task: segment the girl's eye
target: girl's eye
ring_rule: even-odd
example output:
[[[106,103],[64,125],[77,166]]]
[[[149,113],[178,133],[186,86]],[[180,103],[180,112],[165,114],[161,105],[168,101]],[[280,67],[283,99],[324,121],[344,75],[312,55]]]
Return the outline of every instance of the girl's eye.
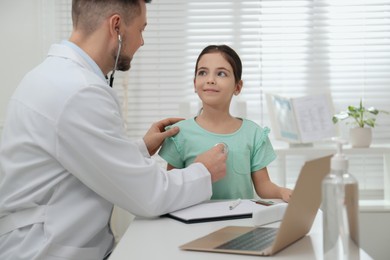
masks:
[[[218,71],[218,76],[222,77],[226,77],[227,75],[225,72],[221,71],[219,73]]]
[[[198,71],[197,75],[200,76],[205,76],[207,74],[206,71],[201,70],[199,71]]]

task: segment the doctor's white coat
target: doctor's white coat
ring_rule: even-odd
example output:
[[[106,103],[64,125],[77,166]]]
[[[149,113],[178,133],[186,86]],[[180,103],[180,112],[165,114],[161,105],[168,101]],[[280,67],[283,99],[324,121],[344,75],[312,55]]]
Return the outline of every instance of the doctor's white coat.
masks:
[[[36,68],[26,75],[10,100],[0,148],[0,168],[2,175],[0,190],[0,259],[62,259],[93,260],[102,259],[112,250],[113,237],[109,227],[109,220],[114,203],[136,215],[147,216],[156,216],[209,199],[211,195],[211,178],[206,168],[198,163],[182,170],[176,170],[168,174],[149,156],[143,140],[131,141],[127,138],[123,126],[120,106],[115,93],[78,53],[64,45],[53,45],[46,60]]]

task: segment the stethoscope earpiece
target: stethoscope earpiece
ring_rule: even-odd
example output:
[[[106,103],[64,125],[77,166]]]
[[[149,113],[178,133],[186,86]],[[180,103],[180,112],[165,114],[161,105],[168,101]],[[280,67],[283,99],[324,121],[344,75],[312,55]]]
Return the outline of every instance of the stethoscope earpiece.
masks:
[[[117,54],[115,60],[114,68],[110,77],[110,81],[109,83],[110,87],[113,87],[113,83],[115,71],[116,71],[117,65],[119,58],[120,53],[122,44],[122,39],[120,33],[119,35],[119,31],[117,28],[118,36],[118,49]]]

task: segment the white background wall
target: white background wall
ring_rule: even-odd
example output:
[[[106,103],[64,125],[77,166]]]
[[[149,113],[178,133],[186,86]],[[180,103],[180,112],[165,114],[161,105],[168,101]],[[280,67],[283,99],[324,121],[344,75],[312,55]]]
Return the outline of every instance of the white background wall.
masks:
[[[24,75],[42,61],[46,55],[47,51],[47,46],[44,40],[47,35],[44,35],[42,30],[43,26],[41,7],[42,0],[1,0],[0,7],[0,33],[1,37],[0,46],[0,76],[1,80],[0,91],[0,134],[4,121],[7,103],[12,93]],[[388,218],[383,219],[384,216],[389,216],[384,213],[376,212],[375,213],[361,212],[361,246],[367,250],[374,258],[381,259],[388,255],[389,251],[384,244],[378,244],[378,241],[388,241],[388,232],[378,234],[377,230],[383,230],[384,224]],[[375,230],[372,225],[373,223],[378,226]],[[376,232],[375,236],[372,231]]]
[[[4,122],[6,106],[12,93],[17,86],[24,74],[30,70],[43,60],[47,50],[43,50],[43,37],[41,28],[40,11],[40,0],[1,0],[0,7],[0,33],[1,37],[0,46],[0,76],[1,80],[0,89],[0,133]]]

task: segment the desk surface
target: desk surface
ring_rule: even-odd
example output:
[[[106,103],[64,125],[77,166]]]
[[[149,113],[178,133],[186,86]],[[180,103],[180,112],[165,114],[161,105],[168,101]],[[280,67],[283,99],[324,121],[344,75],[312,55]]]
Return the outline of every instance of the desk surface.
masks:
[[[108,260],[139,259],[180,259],[191,260],[206,259],[211,260],[242,259],[259,259],[258,256],[239,255],[219,253],[211,253],[179,250],[179,246],[228,225],[247,226],[253,226],[252,218],[192,224],[186,224],[169,218],[147,219],[135,218],[127,230],[119,243]],[[286,259],[322,259],[322,216],[320,212],[316,218],[312,228],[308,235],[273,256],[271,260]],[[356,256],[359,254],[361,259],[373,259],[362,250],[357,249],[353,250],[354,259],[360,259]],[[274,223],[266,226],[277,227],[280,223]]]

